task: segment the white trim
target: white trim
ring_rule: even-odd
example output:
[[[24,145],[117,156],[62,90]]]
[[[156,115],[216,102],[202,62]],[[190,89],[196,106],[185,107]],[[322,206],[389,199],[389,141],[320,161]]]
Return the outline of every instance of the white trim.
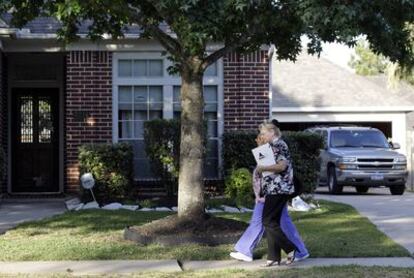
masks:
[[[333,106],[329,107],[273,107],[271,111],[275,113],[278,112],[290,113],[307,112],[362,112],[409,112],[414,111],[414,106],[370,106],[352,107],[354,106],[349,107],[343,106],[344,107],[338,106]]]

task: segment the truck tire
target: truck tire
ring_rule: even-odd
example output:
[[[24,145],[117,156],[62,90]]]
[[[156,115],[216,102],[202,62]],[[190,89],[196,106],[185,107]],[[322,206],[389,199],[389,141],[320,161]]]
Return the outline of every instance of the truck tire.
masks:
[[[369,187],[365,186],[355,186],[357,192],[360,193],[367,193],[369,189]]]
[[[405,190],[405,185],[398,185],[394,186],[390,186],[389,188],[392,195],[403,195],[403,194]]]
[[[338,194],[342,193],[343,187],[337,184],[336,172],[334,167],[332,166],[331,165],[328,169],[328,184],[329,192],[332,194]]]

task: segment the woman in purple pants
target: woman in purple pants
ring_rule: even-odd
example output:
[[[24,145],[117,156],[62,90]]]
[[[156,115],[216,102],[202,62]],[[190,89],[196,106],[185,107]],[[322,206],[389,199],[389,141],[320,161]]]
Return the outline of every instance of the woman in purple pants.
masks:
[[[263,235],[264,231],[262,220],[262,216],[264,205],[264,198],[260,196],[261,188],[261,180],[259,175],[254,170],[253,177],[253,189],[256,197],[256,201],[251,220],[249,226],[237,243],[234,248],[236,252],[231,252],[230,256],[235,259],[245,261],[253,261],[253,251],[260,241]],[[305,259],[309,257],[309,253],[300,236],[288,213],[287,204],[283,209],[280,221],[280,225],[283,232],[290,241],[295,245],[296,249],[294,252],[293,256],[289,257],[287,262],[288,264]],[[258,145],[262,144],[261,139],[258,137],[256,141]]]

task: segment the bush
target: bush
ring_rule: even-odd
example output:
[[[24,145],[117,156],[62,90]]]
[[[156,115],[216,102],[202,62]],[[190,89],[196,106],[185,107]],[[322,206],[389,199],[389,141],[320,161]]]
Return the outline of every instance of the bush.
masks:
[[[180,138],[181,133],[180,126],[180,121],[176,119],[167,120],[163,119],[155,119],[144,123],[144,133],[145,151],[150,162],[152,172],[156,174],[160,178],[166,187],[167,193],[170,196],[175,195],[178,190],[178,184],[180,149]],[[207,127],[207,120],[204,124],[205,131]],[[205,153],[205,148],[202,153]],[[205,136],[205,143],[207,139]]]
[[[252,175],[249,170],[250,169],[244,168],[239,168],[239,169],[231,171],[230,175],[226,178],[225,183],[225,192],[228,197],[236,201],[236,205],[241,206],[251,206],[252,202],[254,201],[253,197],[252,180]]]
[[[144,133],[145,151],[150,162],[152,172],[157,174],[161,179],[166,188],[168,196],[176,195],[178,185],[180,140],[180,124],[179,120],[172,119],[172,120],[155,119],[144,123]]]
[[[293,162],[294,172],[296,178],[303,182],[303,191],[306,193],[312,193],[317,186],[320,168],[318,159],[320,150],[323,146],[323,141],[322,137],[316,134],[312,134],[307,132],[283,132],[283,138],[289,146]],[[246,168],[252,171],[256,165],[254,158],[251,152],[252,148],[256,147],[255,139],[258,132],[248,131],[230,131],[223,134],[223,150],[224,174],[228,177],[230,169]]]
[[[80,175],[89,172],[95,177],[95,184],[93,191],[99,203],[106,203],[116,201],[120,201],[126,198],[131,191],[133,180],[133,153],[132,146],[127,143],[121,143],[117,144],[90,144],[84,145],[79,148]],[[82,199],[85,200],[91,198],[89,190],[84,190],[81,186]]]

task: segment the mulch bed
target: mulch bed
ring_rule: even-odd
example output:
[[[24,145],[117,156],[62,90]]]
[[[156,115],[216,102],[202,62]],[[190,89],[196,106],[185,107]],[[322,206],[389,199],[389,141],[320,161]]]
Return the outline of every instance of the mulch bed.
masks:
[[[246,223],[230,219],[216,217],[206,214],[203,218],[197,221],[179,219],[176,215],[172,215],[165,218],[154,221],[141,226],[127,227],[124,232],[124,238],[142,244],[158,243],[165,245],[173,245],[191,243],[204,244],[208,245],[231,244],[236,242],[248,226]]]

